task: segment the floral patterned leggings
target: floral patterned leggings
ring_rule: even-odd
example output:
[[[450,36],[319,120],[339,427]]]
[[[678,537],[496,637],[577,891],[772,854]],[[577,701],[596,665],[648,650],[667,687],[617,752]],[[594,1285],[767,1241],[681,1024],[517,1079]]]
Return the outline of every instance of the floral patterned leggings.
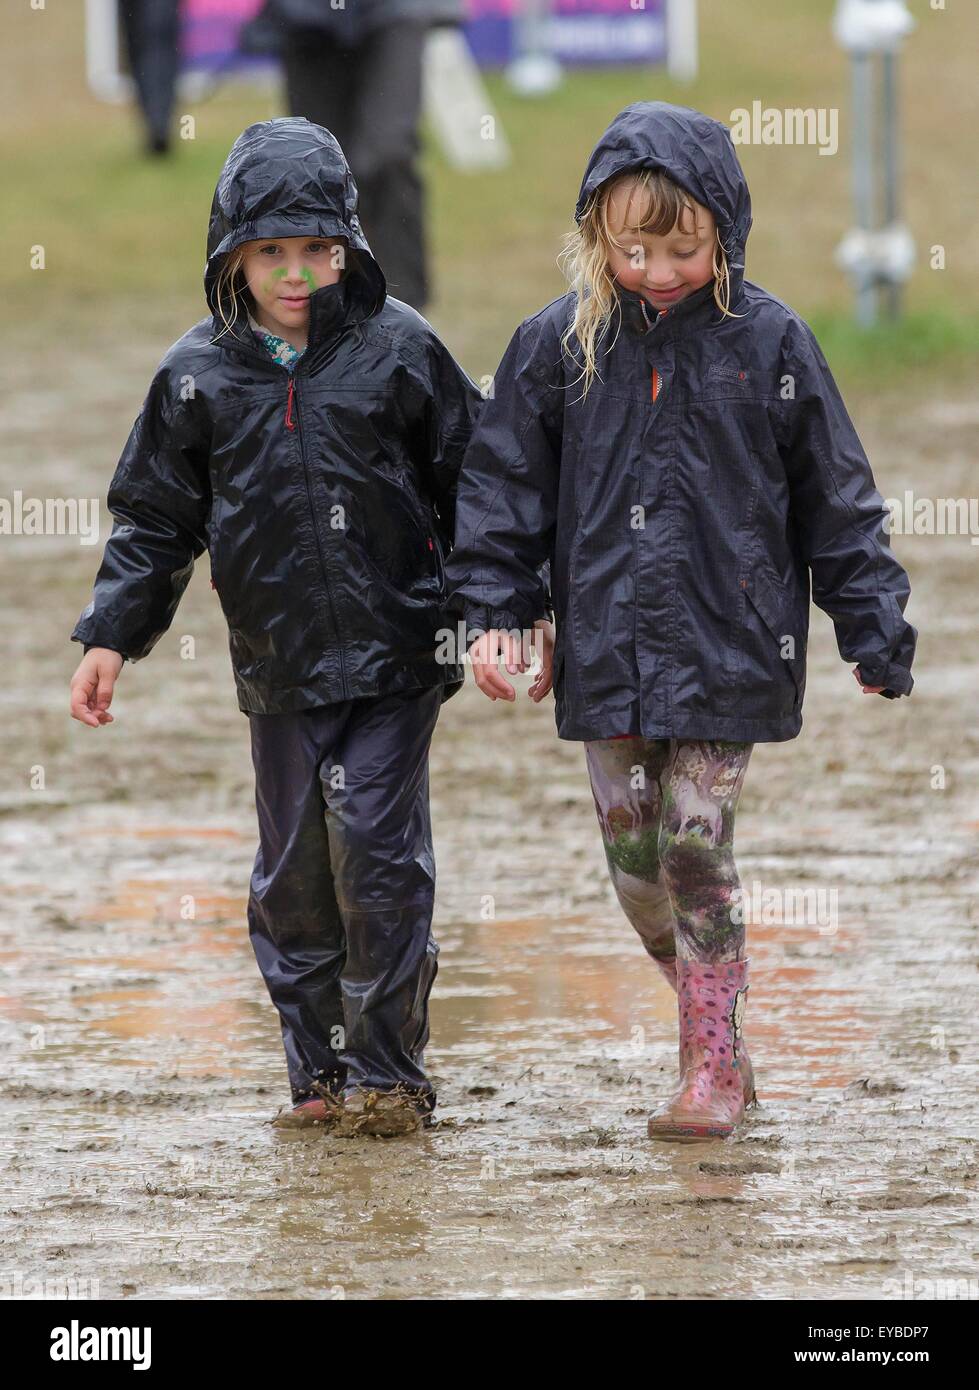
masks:
[[[612,882],[623,910],[652,957],[666,960],[675,956],[707,963],[721,963],[743,958],[745,935],[741,912],[732,910],[740,901],[740,881],[733,854],[734,819],[752,743],[624,737],[585,743],[586,761],[605,846]]]

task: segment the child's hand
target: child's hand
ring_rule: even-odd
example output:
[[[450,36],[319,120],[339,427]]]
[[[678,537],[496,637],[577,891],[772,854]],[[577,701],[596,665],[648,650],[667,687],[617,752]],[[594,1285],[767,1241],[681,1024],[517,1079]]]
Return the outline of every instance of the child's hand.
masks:
[[[494,701],[500,698],[512,701],[516,698],[514,688],[503,678],[497,666],[501,655],[510,674],[526,671],[530,664],[530,653],[524,651],[525,643],[521,636],[499,629],[491,629],[473,643],[468,651],[473,667],[476,684],[487,697]],[[526,642],[528,648],[530,639],[528,635]]]
[[[863,693],[879,693],[886,687],[875,687],[864,685],[859,674],[859,667],[853,667],[853,673],[855,678],[861,685]]]
[[[115,683],[123,664],[123,658],[118,652],[102,648],[92,648],[82,659],[71,680],[71,692],[70,711],[72,717],[95,728],[113,721],[113,716],[107,712],[112,699]]]
[[[534,625],[541,635],[539,640],[542,648],[542,667],[529,688],[528,693],[535,703],[539,703],[551,691],[553,680],[554,624],[546,619],[539,619]]]

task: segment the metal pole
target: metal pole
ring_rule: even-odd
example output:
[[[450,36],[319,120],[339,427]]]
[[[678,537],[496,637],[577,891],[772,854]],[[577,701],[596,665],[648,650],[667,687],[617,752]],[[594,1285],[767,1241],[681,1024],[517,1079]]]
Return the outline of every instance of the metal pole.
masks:
[[[521,95],[530,97],[547,95],[559,87],[563,79],[563,70],[551,51],[550,22],[552,11],[551,0],[520,0],[519,7],[515,7],[511,22],[512,42],[514,54],[505,72],[510,86]]]
[[[696,78],[698,70],[698,23],[697,0],[667,0],[666,9],[667,70],[670,77],[679,82],[691,82]]]
[[[893,226],[898,222],[899,176],[899,136],[897,106],[897,68],[895,51],[887,51],[882,55],[883,145],[882,153],[884,176],[884,221],[886,226]],[[889,280],[886,287],[885,300],[888,317],[898,318],[901,307],[901,286],[898,281]]]
[[[909,229],[898,220],[899,189],[897,55],[901,42],[916,24],[904,0],[838,0],[832,28],[839,43],[850,53],[852,66],[853,142],[853,182],[856,225],[844,236],[837,249],[837,259],[853,280],[857,296],[856,317],[862,327],[872,326],[877,320],[879,307],[882,303],[889,318],[897,317],[901,303],[900,283],[909,276],[914,259],[914,244]]]
[[[867,52],[855,52],[852,59],[854,128],[853,133],[853,186],[857,225],[863,231],[870,234],[875,226],[875,208],[873,168],[873,87],[871,57]],[[874,276],[868,268],[861,268],[857,285],[857,320],[863,326],[871,326],[877,318],[877,300]]]

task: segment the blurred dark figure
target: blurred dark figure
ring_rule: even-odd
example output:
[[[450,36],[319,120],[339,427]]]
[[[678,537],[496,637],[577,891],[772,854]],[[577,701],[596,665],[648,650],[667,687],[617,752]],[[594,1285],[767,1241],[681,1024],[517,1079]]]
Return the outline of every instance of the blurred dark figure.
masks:
[[[343,149],[360,191],[360,218],[374,254],[383,269],[390,293],[421,311],[429,296],[424,215],[424,193],[418,165],[422,85],[422,58],[427,30],[436,24],[459,23],[463,17],[462,0],[332,0],[269,0],[266,12],[281,28],[281,49],[291,114],[304,116],[332,131]]]
[[[146,126],[146,148],[149,153],[159,155],[169,152],[172,118],[179,57],[178,51],[179,35],[178,16],[179,0],[119,0],[119,10],[131,73],[135,84],[139,106]]]

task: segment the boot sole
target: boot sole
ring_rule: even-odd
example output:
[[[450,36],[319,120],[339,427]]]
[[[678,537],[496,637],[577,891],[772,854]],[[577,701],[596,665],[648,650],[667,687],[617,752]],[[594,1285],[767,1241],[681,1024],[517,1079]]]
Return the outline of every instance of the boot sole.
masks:
[[[661,1139],[676,1142],[696,1142],[702,1140],[721,1139],[729,1137],[746,1117],[749,1110],[758,1107],[757,1093],[753,1091],[751,1097],[744,1102],[745,1115],[738,1122],[730,1124],[714,1124],[680,1120],[655,1122],[651,1119],[647,1124],[647,1136],[653,1140]]]
[[[700,1142],[726,1138],[733,1134],[735,1126],[674,1124],[669,1126],[655,1127],[647,1127],[647,1134],[650,1139],[674,1142]]]

